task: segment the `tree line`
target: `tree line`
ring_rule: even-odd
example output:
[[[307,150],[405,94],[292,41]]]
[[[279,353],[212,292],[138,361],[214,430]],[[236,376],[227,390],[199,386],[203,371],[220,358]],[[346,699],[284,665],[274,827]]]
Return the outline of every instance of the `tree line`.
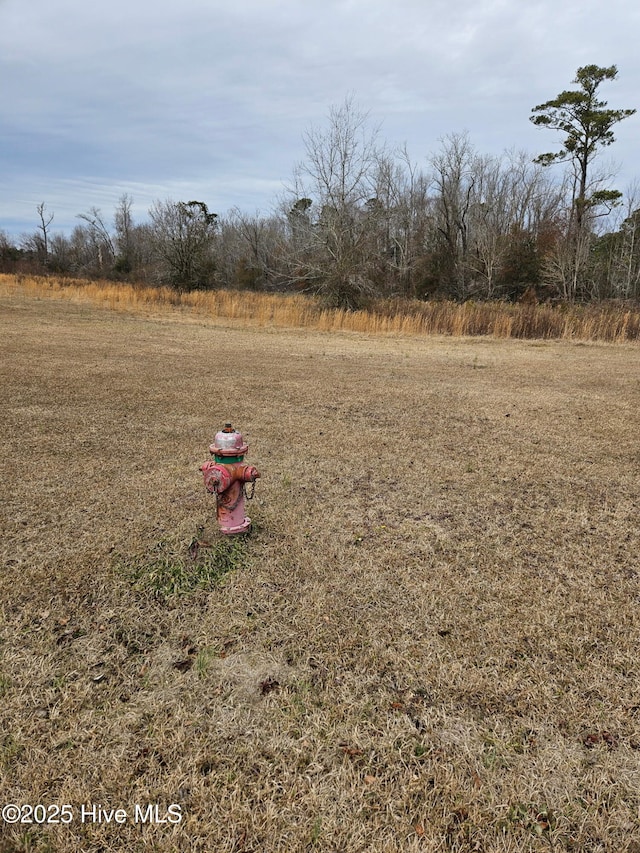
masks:
[[[509,152],[499,157],[478,153],[465,133],[447,135],[421,168],[403,151],[390,151],[369,119],[350,98],[330,110],[327,122],[304,133],[305,156],[273,213],[267,216],[232,210],[223,216],[211,212],[204,201],[155,201],[145,222],[134,222],[131,197],[122,195],[109,222],[97,207],[82,213],[70,236],[53,232],[54,215],[44,203],[37,206],[38,226],[16,244],[0,231],[0,269],[96,278],[103,277],[167,285],[180,290],[219,288],[308,291],[319,294],[327,305],[355,308],[379,297],[482,299],[548,298],[565,300],[640,299],[640,189],[632,189],[625,199],[596,166],[597,153],[614,142],[613,127],[636,111],[612,109],[597,96],[602,83],[616,79],[617,68],[589,65],[578,69],[573,88],[532,109],[532,123],[561,135],[561,150],[533,158],[522,152]]]

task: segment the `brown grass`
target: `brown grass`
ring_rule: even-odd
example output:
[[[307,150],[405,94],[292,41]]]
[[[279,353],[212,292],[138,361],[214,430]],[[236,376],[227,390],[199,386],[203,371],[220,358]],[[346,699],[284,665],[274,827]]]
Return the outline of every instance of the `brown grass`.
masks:
[[[201,851],[207,853],[298,851],[637,851],[640,834],[639,506],[640,352],[637,346],[388,336],[251,328],[194,314],[123,315],[78,301],[39,299],[15,291],[0,299],[3,536],[0,545],[0,798],[11,803],[72,803],[76,817],[70,826],[0,826],[0,851]],[[243,429],[251,445],[249,459],[263,472],[251,508],[255,532],[232,556],[231,570],[209,586],[181,583],[210,564],[190,546],[195,538],[220,547],[198,469],[215,430],[228,418]],[[126,808],[154,802],[181,804],[182,824],[149,826],[79,823],[81,803]],[[182,594],[172,594],[158,582],[158,565],[172,565]]]
[[[589,305],[512,304],[503,302],[379,301],[370,310],[350,311],[323,308],[316,299],[302,294],[286,295],[231,291],[196,291],[181,293],[167,287],[149,287],[107,282],[95,282],[52,277],[48,278],[0,275],[0,294],[23,293],[38,297],[62,298],[77,302],[104,305],[116,310],[128,312],[146,312],[177,308],[198,315],[280,328],[306,328],[324,331],[351,331],[378,334],[476,336],[525,339],[552,339],[619,342],[640,341],[640,310],[618,303],[604,303]]]

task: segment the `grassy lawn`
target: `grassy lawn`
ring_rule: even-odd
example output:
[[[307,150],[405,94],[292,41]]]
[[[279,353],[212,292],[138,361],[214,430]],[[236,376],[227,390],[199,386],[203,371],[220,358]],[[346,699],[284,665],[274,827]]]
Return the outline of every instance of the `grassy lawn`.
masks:
[[[258,328],[166,310],[146,315],[13,294],[0,297],[0,406],[2,453],[0,608],[0,799],[7,803],[71,805],[70,823],[0,824],[0,851],[200,851],[208,853],[455,851],[640,851],[640,346],[636,345],[374,335]],[[247,540],[221,540],[215,529],[215,507],[198,470],[215,432],[229,419],[244,433],[261,476],[249,509],[255,528]],[[141,821],[150,803],[167,822]],[[124,809],[127,819],[117,823],[111,809]]]

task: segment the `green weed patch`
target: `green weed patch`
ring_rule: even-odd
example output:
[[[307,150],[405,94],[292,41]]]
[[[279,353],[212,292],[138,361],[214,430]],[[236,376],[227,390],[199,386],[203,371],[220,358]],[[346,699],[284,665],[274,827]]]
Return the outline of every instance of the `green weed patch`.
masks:
[[[194,538],[189,544],[177,543],[167,540],[160,540],[145,554],[118,558],[117,567],[131,583],[136,591],[150,595],[162,601],[190,594],[198,590],[215,588],[230,572],[245,568],[248,564],[248,552],[246,540],[236,538],[222,538],[209,542]]]

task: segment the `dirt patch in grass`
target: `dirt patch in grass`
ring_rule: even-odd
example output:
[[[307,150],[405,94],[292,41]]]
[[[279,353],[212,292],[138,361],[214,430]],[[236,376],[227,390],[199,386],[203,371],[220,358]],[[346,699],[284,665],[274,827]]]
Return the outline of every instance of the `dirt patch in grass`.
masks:
[[[640,831],[640,528],[640,351],[637,346],[391,337],[234,327],[189,316],[134,317],[78,304],[14,297],[0,301],[2,460],[0,639],[0,793],[4,802],[72,804],[74,819],[69,825],[3,825],[0,846],[13,851],[243,851],[636,850]],[[213,502],[198,473],[214,433],[228,419],[244,431],[261,476],[250,508],[254,533],[238,546],[216,540]],[[83,803],[128,812],[123,824],[80,818]],[[136,823],[135,805],[155,804],[180,822]]]

